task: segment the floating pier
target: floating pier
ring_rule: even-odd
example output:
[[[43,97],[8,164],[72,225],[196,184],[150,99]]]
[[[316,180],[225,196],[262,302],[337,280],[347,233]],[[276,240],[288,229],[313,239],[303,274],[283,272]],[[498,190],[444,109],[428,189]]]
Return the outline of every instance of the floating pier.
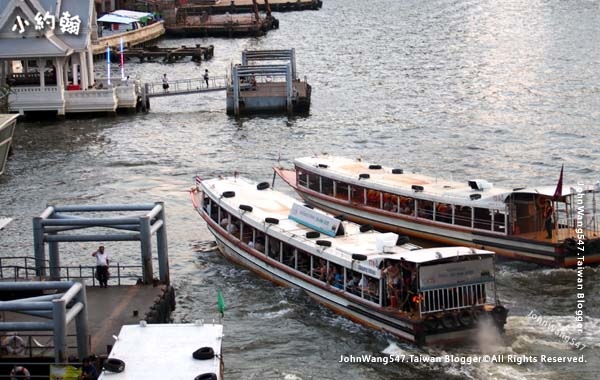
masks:
[[[268,112],[284,112],[290,115],[307,113],[310,109],[311,87],[306,80],[301,81],[296,73],[295,49],[285,50],[245,51],[242,55],[242,64],[233,66],[231,82],[227,90],[227,113],[235,115]],[[283,64],[253,65],[249,63],[257,61],[283,61]]]
[[[259,14],[258,6],[255,0],[253,0],[251,12],[243,14],[232,14],[231,13],[210,15],[207,10],[193,6],[173,7],[161,11],[165,20],[167,34],[181,36],[216,36],[235,37],[258,36],[266,34],[270,30],[279,28],[279,21],[271,15],[269,8],[265,16]]]
[[[205,47],[198,45],[194,47],[188,47],[184,45],[178,48],[160,48],[156,46],[153,46],[145,48],[132,48],[124,50],[123,54],[126,59],[137,58],[140,62],[149,61],[157,58],[161,58],[166,62],[171,63],[189,57],[195,62],[200,62],[203,60],[210,60],[214,55],[214,46],[212,45]],[[114,55],[118,57],[117,53]]]
[[[134,205],[57,206],[48,207],[39,217],[33,219],[35,257],[0,257],[0,309],[2,316],[0,323],[0,373],[7,374],[16,366],[24,366],[32,376],[47,378],[54,369],[80,363],[82,359],[91,354],[98,355],[97,365],[101,366],[115,343],[114,337],[124,324],[138,324],[141,319],[149,323],[168,323],[175,306],[175,293],[169,282],[165,212],[162,203]],[[111,260],[110,265],[111,276],[107,288],[96,286],[96,267],[91,265],[79,265],[65,266],[60,264],[58,242],[99,241],[140,241],[142,256],[141,265],[122,265]],[[115,229],[125,233],[73,235],[74,230],[99,227]],[[159,269],[158,278],[154,276],[151,253],[151,237],[157,234],[157,245]],[[118,212],[122,215],[98,218],[97,214]],[[49,247],[50,260],[46,260],[44,250],[46,243]],[[94,217],[88,218],[73,213],[94,213]],[[93,260],[87,251],[84,256],[86,264]]]
[[[164,25],[164,21],[160,21],[143,27],[142,28],[99,38],[93,42],[92,49],[94,55],[98,55],[103,54],[106,50],[107,45],[114,49],[118,49],[121,43],[122,38],[124,46],[131,48],[138,45],[142,45],[148,43],[152,43],[164,35],[166,31]]]
[[[245,13],[253,11],[253,0],[193,0],[188,2],[188,7],[198,8],[211,14],[230,13]],[[323,0],[257,0],[258,11],[267,11],[270,7],[270,10],[278,12],[313,10],[319,10],[322,6]],[[182,3],[175,1],[156,1],[126,0],[124,3],[127,9],[136,9],[142,11],[146,11],[150,8],[155,11],[160,12],[174,7]]]

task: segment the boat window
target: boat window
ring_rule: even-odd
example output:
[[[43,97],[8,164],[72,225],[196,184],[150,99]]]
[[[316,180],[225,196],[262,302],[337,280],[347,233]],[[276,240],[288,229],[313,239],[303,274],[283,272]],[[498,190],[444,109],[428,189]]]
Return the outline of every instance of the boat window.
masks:
[[[440,203],[436,203],[436,207],[435,220],[440,222],[447,223],[451,223],[452,221],[452,211],[453,205],[439,202]]]
[[[321,281],[325,282],[327,274],[327,263],[325,259],[319,258],[313,256],[313,264],[312,273],[313,277],[320,280]]]
[[[362,298],[369,301],[374,302],[379,304],[379,291],[380,287],[379,280],[370,276],[363,274],[361,280],[358,285],[362,292]]]
[[[364,188],[359,186],[351,185],[351,200],[353,203],[360,204],[364,204],[365,200],[365,190]]]
[[[297,270],[305,274],[306,274],[310,275],[310,256],[311,255],[306,252],[301,250],[297,250]]]
[[[417,213],[418,217],[428,219],[433,219],[433,203],[432,201],[422,200],[417,200]]]
[[[414,212],[414,204],[415,202],[413,198],[401,196],[400,199],[400,213],[406,215],[415,215]]]
[[[474,210],[475,213],[474,218],[474,228],[478,229],[487,230],[491,230],[491,214],[489,209],[476,207]]]
[[[226,225],[224,226],[229,233],[233,236],[239,239],[240,237],[241,226],[240,223],[241,223],[240,219],[232,215],[230,215],[230,222]]]
[[[299,186],[308,187],[308,177],[306,172],[302,169],[297,167],[296,176],[297,174],[297,182]]]
[[[278,240],[270,236],[267,236],[267,246],[268,256],[273,259],[281,262],[281,242]]]
[[[398,212],[399,208],[399,197],[396,195],[388,193],[383,193],[382,200],[383,198],[383,209],[387,211],[394,212]]]
[[[342,266],[329,262],[329,268],[327,278],[327,283],[330,285],[335,287],[339,289],[343,289],[344,285],[344,269]]]
[[[253,248],[254,247],[254,243],[255,237],[254,239],[255,230],[253,227],[247,224],[242,222],[241,225],[241,238],[242,242]]]
[[[336,181],[336,190],[335,197],[339,199],[346,200],[348,200],[348,188],[349,188],[348,184],[344,182],[340,182]]]
[[[333,195],[333,180],[329,178],[325,177],[321,177],[321,193],[331,196]]]
[[[309,189],[319,192],[320,192],[320,176],[316,174],[308,172],[308,185]]]
[[[282,242],[282,263],[290,267],[295,268],[296,266],[295,248],[292,246],[286,243]]]
[[[264,233],[258,230],[253,231],[255,235],[254,244],[254,249],[264,254],[265,253],[266,245],[266,238]]]
[[[456,206],[455,213],[455,224],[457,225],[471,227],[471,207],[465,206]]]
[[[346,274],[347,277],[345,286],[345,290],[350,293],[356,295],[361,296],[361,290],[358,285],[361,280],[361,274],[357,272],[350,270],[348,270]]]
[[[367,205],[371,207],[377,208],[381,208],[381,204],[382,194],[380,191],[370,189],[370,190],[367,191]]]
[[[505,229],[506,215],[498,210],[493,210],[493,231],[505,233]]]
[[[218,223],[219,221],[219,207],[214,201],[210,200],[210,216],[212,220]]]
[[[203,192],[203,208],[207,213],[209,210],[210,199],[207,194]]]

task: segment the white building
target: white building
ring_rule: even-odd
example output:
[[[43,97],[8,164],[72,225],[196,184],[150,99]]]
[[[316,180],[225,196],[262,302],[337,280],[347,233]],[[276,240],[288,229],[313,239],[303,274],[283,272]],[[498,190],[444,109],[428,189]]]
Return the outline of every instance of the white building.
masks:
[[[92,42],[98,39],[94,0],[0,0],[0,84],[8,84],[12,92],[9,99],[9,108],[11,112],[56,111],[58,115],[86,112],[114,112],[118,108],[135,108],[137,100],[136,86],[133,82],[121,84],[120,78],[110,84],[94,76],[92,49]]]

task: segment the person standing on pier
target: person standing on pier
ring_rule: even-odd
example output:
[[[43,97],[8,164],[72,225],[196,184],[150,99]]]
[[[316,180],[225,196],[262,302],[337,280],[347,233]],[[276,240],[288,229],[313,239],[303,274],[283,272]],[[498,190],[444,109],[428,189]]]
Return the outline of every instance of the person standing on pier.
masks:
[[[99,282],[101,287],[108,287],[107,283],[109,275],[108,269],[109,265],[109,259],[107,253],[105,253],[103,244],[98,247],[98,250],[93,253],[92,252],[92,256],[96,258],[96,276]]]
[[[209,85],[209,78],[208,69],[205,69],[205,72],[203,77],[206,83],[206,86],[208,89]]]
[[[162,85],[164,92],[168,92],[169,86],[167,75],[166,72],[163,76],[162,81]]]

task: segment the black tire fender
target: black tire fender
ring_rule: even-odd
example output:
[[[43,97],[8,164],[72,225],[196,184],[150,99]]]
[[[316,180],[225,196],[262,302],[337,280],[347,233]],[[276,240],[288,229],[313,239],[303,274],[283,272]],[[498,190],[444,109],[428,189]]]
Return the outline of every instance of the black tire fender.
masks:
[[[244,211],[251,212],[253,211],[253,207],[249,205],[241,204],[239,205],[239,209]]]
[[[201,360],[205,360],[214,358],[215,354],[213,348],[211,347],[202,347],[194,351],[192,355],[194,359]]]
[[[305,236],[310,239],[315,238],[316,238],[320,237],[320,233],[316,231],[309,231],[307,232],[306,232]]]
[[[366,232],[370,231],[374,229],[373,225],[369,224],[364,224],[366,225],[361,225],[359,229],[361,233],[362,232]]]
[[[258,191],[259,190],[264,190],[269,188],[270,186],[271,185],[267,182],[260,182],[262,183],[258,183],[256,187]]]
[[[318,245],[326,247],[330,247],[332,246],[332,242],[327,240],[317,240],[316,243]]]
[[[279,219],[270,217],[265,218],[265,223],[275,224],[279,224]]]
[[[222,193],[222,197],[226,198],[230,198],[235,197],[235,192],[233,191],[226,191]]]
[[[104,369],[110,372],[112,372],[119,373],[124,371],[125,367],[125,362],[119,359],[115,358],[110,358],[105,361],[105,362],[103,366]]]

